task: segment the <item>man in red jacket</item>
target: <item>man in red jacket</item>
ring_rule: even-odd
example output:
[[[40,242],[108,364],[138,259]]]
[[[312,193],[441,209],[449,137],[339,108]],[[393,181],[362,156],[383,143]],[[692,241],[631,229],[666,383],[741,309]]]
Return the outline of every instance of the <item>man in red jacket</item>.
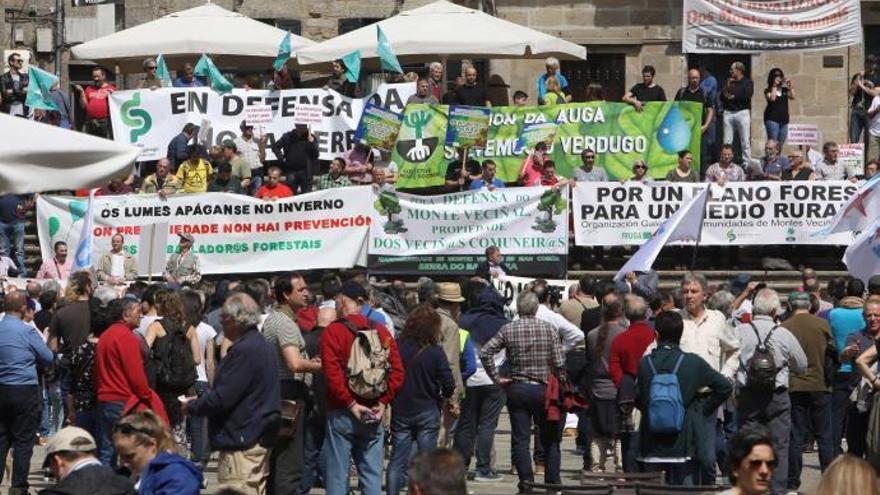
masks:
[[[136,301],[127,298],[121,305],[121,316],[101,336],[96,347],[95,376],[99,417],[99,439],[98,444],[100,461],[107,466],[116,466],[116,456],[112,441],[112,435],[114,426],[123,413],[126,405],[129,401],[150,404],[153,393],[149,387],[138,338],[134,335],[133,330],[138,327],[141,315],[140,304]]]
[[[348,493],[349,465],[353,456],[358,471],[359,481],[364,495],[379,495],[381,491],[381,476],[383,465],[383,415],[403,383],[404,374],[400,357],[394,339],[383,325],[369,322],[361,313],[362,301],[367,299],[367,294],[360,284],[349,282],[342,286],[335,300],[339,319],[326,327],[320,341],[322,363],[327,383],[327,428],[326,432],[327,468],[325,475],[325,486],[327,495],[344,495]],[[377,400],[367,400],[358,396],[349,388],[347,371],[351,348],[356,333],[346,325],[343,320],[357,330],[375,329],[383,346],[388,352],[387,390]]]

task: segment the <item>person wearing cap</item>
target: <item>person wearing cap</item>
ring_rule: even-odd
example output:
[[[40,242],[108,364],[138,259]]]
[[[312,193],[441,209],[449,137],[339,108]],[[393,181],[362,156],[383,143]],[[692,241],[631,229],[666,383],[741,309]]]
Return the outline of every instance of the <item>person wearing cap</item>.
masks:
[[[461,314],[460,304],[465,301],[459,283],[437,283],[436,299],[439,313],[442,319],[440,342],[448,361],[455,383],[455,392],[449,400],[443,410],[441,426],[439,434],[439,447],[448,447],[451,442],[450,429],[460,411],[459,403],[465,392],[461,371],[460,358],[462,349],[459,337],[459,328],[458,320]]]
[[[381,493],[384,437],[383,416],[403,384],[404,374],[402,363],[395,341],[384,325],[369,322],[361,313],[363,302],[368,296],[363,286],[356,282],[350,281],[343,284],[335,298],[337,312],[339,319],[327,326],[321,338],[321,360],[327,384],[326,406],[327,424],[325,440],[326,461],[325,486],[327,495],[345,495],[349,488],[349,467],[353,457],[358,473],[358,481],[364,495],[377,495]],[[348,386],[346,371],[355,334],[346,324],[359,330],[374,329],[383,345],[388,349],[390,367],[386,373],[387,389],[378,399],[369,400],[355,395]]]
[[[171,255],[167,262],[163,276],[168,283],[177,286],[185,284],[197,284],[201,279],[201,275],[198,257],[192,251],[192,246],[194,242],[194,238],[192,234],[186,233],[180,233],[179,251]]]
[[[201,157],[201,146],[194,144],[187,147],[187,159],[181,164],[177,171],[176,176],[182,185],[182,192],[187,193],[198,193],[207,192],[209,180],[213,172],[210,163]]]
[[[259,189],[263,182],[263,163],[265,160],[265,149],[268,136],[265,132],[258,140],[254,136],[254,126],[249,124],[243,120],[240,125],[241,134],[233,140],[236,146],[238,154],[247,162],[251,172],[251,182],[248,194],[255,194]]]
[[[53,354],[33,327],[22,321],[27,309],[27,300],[25,291],[13,291],[5,294],[5,315],[0,322],[0,432],[0,459],[6,459],[9,447],[13,448],[13,463],[10,493],[27,493],[29,466],[35,440],[41,418],[41,404],[37,365],[47,366],[55,362]]]
[[[826,320],[810,313],[811,307],[810,295],[806,292],[792,291],[788,298],[791,309],[791,316],[781,324],[796,337],[807,358],[807,368],[804,374],[791,376],[790,381],[789,393],[791,404],[791,437],[787,487],[787,491],[797,491],[800,486],[804,439],[811,431],[817,440],[820,466],[823,472],[834,458],[833,444],[831,434],[831,397],[829,385],[825,375],[825,358],[827,346],[834,346],[830,326]]]
[[[114,473],[112,469],[101,464],[97,457],[97,445],[91,434],[79,427],[70,426],[60,429],[47,445],[47,461],[52,474],[58,481],[52,486],[38,492],[39,495],[133,495],[137,493],[131,481],[123,476]]]
[[[155,58],[150,57],[145,59],[143,63],[143,69],[146,76],[140,81],[139,86],[140,89],[155,89],[163,87],[164,85],[163,81],[157,77],[157,70],[158,66]]]
[[[113,285],[124,285],[129,281],[134,281],[137,277],[137,263],[135,257],[123,250],[125,238],[122,234],[117,233],[111,237],[111,250],[103,255],[100,259],[97,265],[97,280]]]
[[[225,139],[222,144],[222,149],[225,160],[231,167],[231,175],[233,179],[239,181],[242,190],[248,190],[251,184],[251,166],[247,161],[242,158],[234,141],[230,139]]]

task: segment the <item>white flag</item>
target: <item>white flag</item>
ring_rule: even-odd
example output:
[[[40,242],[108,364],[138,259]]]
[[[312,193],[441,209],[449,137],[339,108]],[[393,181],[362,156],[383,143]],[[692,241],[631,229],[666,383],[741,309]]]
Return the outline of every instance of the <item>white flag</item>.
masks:
[[[87,204],[86,212],[84,216],[84,221],[72,268],[75,271],[91,268],[93,264],[92,250],[94,215],[94,208],[95,194],[98,190],[93,188],[90,191]]]
[[[704,188],[699,194],[683,205],[654,232],[651,239],[645,242],[639,249],[624,265],[617,273],[614,278],[615,281],[621,280],[628,272],[644,272],[650,270],[661,250],[667,243],[677,241],[698,241],[701,233],[706,204],[709,197],[711,186]]]
[[[869,278],[876,274],[880,274],[880,221],[872,225],[868,228],[864,229],[862,233],[846,250],[843,257],[843,261],[851,275],[862,280],[867,284]]]
[[[880,216],[880,173],[864,183],[840,208],[826,227],[818,231],[813,235],[828,235],[841,232],[858,231],[863,231],[875,222]]]

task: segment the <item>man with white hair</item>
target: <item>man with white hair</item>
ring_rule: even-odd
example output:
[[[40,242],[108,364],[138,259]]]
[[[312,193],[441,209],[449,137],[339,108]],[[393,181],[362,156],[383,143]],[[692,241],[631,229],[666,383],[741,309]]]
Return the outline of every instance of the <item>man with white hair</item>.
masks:
[[[544,98],[546,94],[546,80],[551,76],[556,77],[560,87],[560,89],[566,96],[566,101],[571,102],[571,96],[568,91],[569,85],[568,81],[560,71],[560,64],[558,59],[554,57],[548,57],[545,61],[545,65],[546,71],[537,78],[538,102],[540,104],[544,104]]]
[[[772,493],[786,493],[791,427],[791,404],[789,394],[790,374],[804,374],[808,365],[808,360],[797,338],[787,329],[777,324],[776,320],[782,311],[777,291],[770,289],[762,289],[756,295],[753,304],[753,317],[751,322],[737,326],[736,332],[741,344],[739,366],[736,374],[737,402],[737,419],[739,428],[762,425],[768,427],[773,435],[778,454],[778,464],[773,476]]]
[[[443,66],[440,62],[434,61],[429,66],[429,76],[430,90],[436,100],[440,101],[441,97],[445,92],[445,88],[442,88]]]

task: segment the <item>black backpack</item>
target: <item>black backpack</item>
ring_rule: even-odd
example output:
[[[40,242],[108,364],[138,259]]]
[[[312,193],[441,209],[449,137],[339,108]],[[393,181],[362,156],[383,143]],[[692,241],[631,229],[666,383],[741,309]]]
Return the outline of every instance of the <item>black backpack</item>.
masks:
[[[772,392],[775,388],[776,376],[779,371],[773,353],[772,347],[769,343],[773,333],[777,327],[772,328],[763,342],[755,325],[751,322],[750,325],[753,329],[758,343],[753,354],[746,364],[746,388],[754,391],[765,392]]]
[[[165,330],[166,335],[155,340],[152,347],[150,356],[155,374],[155,382],[157,389],[174,393],[183,393],[193,386],[197,378],[197,374],[189,340],[183,327],[166,320],[158,320]]]

